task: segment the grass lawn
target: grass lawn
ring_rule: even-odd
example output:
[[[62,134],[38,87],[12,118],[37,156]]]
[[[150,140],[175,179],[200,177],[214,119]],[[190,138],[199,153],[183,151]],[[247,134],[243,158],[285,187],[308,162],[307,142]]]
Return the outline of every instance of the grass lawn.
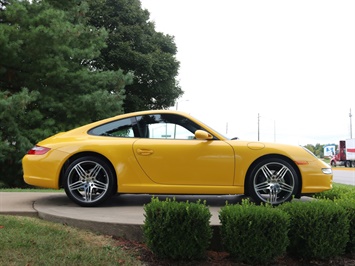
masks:
[[[0,265],[141,265],[140,261],[130,252],[123,250],[112,237],[108,236],[97,235],[91,232],[77,229],[61,224],[48,222],[37,218],[6,216],[0,215]]]

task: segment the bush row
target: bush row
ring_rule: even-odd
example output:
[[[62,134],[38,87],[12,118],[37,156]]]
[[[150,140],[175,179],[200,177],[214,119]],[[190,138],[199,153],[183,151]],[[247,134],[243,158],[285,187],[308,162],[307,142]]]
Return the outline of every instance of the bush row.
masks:
[[[296,257],[311,259],[329,259],[347,253],[351,254],[355,253],[355,198],[349,197],[327,199],[322,195],[323,199],[306,202],[295,201],[275,207],[268,205],[256,205],[245,199],[241,204],[233,205],[226,204],[219,212],[219,217],[221,224],[220,233],[224,249],[237,261],[253,264],[258,263],[269,263],[287,254]],[[147,246],[155,255],[161,258],[180,259],[199,259],[204,257],[212,237],[212,230],[209,223],[211,214],[205,202],[199,201],[195,203],[181,202],[169,199],[160,202],[158,198],[152,198],[152,202],[144,206],[145,218],[143,230]]]

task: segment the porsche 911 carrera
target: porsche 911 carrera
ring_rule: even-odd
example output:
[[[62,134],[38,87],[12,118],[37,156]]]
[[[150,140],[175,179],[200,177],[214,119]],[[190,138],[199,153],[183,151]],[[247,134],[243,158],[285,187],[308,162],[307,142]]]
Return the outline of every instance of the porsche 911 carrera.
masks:
[[[120,115],[82,126],[66,132],[62,132],[37,143],[23,158],[22,162],[25,182],[31,186],[56,189],[64,188],[68,197],[78,205],[88,207],[97,206],[108,200],[114,194],[157,194],[217,195],[244,194],[257,203],[268,203],[276,205],[302,196],[321,192],[332,188],[332,171],[330,166],[319,159],[304,147],[255,141],[248,141],[237,139],[229,139],[193,117],[182,112],[169,110],[151,110]]]

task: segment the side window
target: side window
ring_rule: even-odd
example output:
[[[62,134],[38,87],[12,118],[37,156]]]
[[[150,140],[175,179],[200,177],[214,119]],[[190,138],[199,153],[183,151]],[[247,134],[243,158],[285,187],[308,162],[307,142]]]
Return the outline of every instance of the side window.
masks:
[[[149,131],[150,133],[149,138],[168,139],[193,139],[195,134],[189,131],[185,128],[179,125],[168,123],[160,123],[158,124],[152,124],[148,125]]]
[[[202,128],[196,124],[185,117],[173,114],[155,114],[153,115],[148,115],[137,117],[137,121],[140,134],[140,136],[144,138],[167,139],[194,139],[194,132],[198,129]]]
[[[125,119],[115,121],[102,125],[101,125],[90,130],[89,130],[88,134],[93,135],[101,136],[122,137],[135,137],[130,117],[129,118]]]

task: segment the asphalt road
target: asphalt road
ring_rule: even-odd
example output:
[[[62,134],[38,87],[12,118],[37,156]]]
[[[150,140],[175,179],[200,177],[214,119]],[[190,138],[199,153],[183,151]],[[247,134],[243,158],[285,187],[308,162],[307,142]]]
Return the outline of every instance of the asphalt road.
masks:
[[[355,186],[355,168],[345,168],[340,167],[336,168],[333,168],[333,181],[336,183],[346,184]]]

